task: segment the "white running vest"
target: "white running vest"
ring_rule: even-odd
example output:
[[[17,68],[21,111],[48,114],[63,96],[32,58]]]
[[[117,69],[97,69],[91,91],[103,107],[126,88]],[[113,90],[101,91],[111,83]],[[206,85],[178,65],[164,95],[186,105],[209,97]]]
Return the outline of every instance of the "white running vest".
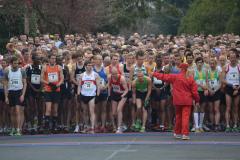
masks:
[[[14,72],[13,72],[11,67],[9,67],[8,80],[8,90],[15,91],[23,89],[23,85],[22,78],[21,68],[18,68],[18,70]]]
[[[96,73],[92,71],[93,72],[89,75],[86,74],[86,72],[83,73],[81,87],[81,94],[84,96],[96,96],[96,89],[97,91],[96,81],[97,73]]]
[[[235,85],[239,85],[240,83],[240,74],[239,67],[238,65],[234,67],[233,67],[229,65],[227,67],[228,71],[226,73],[226,80],[228,84]]]

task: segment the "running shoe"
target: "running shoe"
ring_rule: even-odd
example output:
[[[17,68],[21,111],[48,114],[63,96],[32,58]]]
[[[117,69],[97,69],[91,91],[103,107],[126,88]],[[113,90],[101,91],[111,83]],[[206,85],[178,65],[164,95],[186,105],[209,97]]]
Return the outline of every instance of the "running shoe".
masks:
[[[182,140],[190,140],[190,137],[186,135],[183,135],[182,138]]]
[[[21,132],[19,131],[18,131],[13,135],[18,136],[22,136]]]
[[[225,133],[226,132],[228,133],[232,131],[230,127],[228,127],[225,129]]]
[[[141,127],[140,132],[142,133],[146,132],[145,127]]]
[[[174,133],[174,137],[177,139],[181,139],[183,137],[179,134]]]
[[[204,124],[202,128],[205,130],[203,131],[210,132],[210,128],[209,128],[205,125]]]
[[[135,127],[136,130],[140,130],[141,128],[141,120],[137,119],[139,120],[136,120]]]
[[[196,128],[195,131],[195,133],[201,133],[201,132],[200,128]]]
[[[118,134],[122,134],[123,132],[123,131],[122,127],[118,127],[117,131],[115,132]]]
[[[165,131],[165,129],[164,125],[160,125],[159,128],[160,126],[160,131],[163,132]]]
[[[191,132],[195,132],[196,130],[196,128],[194,126],[191,130]]]
[[[204,131],[204,129],[203,128],[199,128],[199,130],[202,134]]]
[[[16,131],[13,127],[11,131],[9,134],[10,136],[14,136],[16,132]]]
[[[238,128],[237,127],[233,127],[232,130],[232,132],[238,132]]]
[[[74,132],[74,133],[78,133],[79,131],[79,125],[76,125]]]

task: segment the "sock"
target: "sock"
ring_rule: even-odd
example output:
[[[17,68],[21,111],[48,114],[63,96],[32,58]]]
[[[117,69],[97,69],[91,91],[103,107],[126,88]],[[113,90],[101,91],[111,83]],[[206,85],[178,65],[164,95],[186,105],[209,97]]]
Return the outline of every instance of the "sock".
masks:
[[[49,129],[49,125],[50,117],[49,116],[45,116],[45,125],[44,125],[46,129]]]
[[[53,124],[52,128],[55,129],[57,126],[57,116],[53,116],[52,119],[52,124]]]
[[[205,113],[200,113],[200,120],[199,127],[202,128],[203,126],[203,122]]]
[[[198,127],[199,129],[199,113],[194,112],[194,122],[196,130]]]

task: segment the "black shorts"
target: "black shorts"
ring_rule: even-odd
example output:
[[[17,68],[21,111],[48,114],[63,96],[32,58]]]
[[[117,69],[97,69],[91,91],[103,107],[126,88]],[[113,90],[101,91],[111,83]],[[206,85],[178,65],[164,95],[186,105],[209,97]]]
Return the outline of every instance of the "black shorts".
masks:
[[[164,89],[162,90],[161,90],[159,94],[158,94],[156,90],[152,90],[151,97],[151,98],[153,101],[157,101],[166,100],[167,99],[169,95],[168,92],[167,93],[165,89]]]
[[[214,95],[210,96],[208,96],[208,101],[210,102],[214,102],[218,100],[220,100],[221,96],[221,91],[219,90],[217,91],[216,91]]]
[[[145,100],[147,95],[147,92],[142,92],[136,91],[136,99],[140,99]]]
[[[94,96],[88,96],[80,95],[80,99],[79,100],[85,104],[87,104],[94,98],[96,97]]]
[[[28,92],[28,98],[30,96],[34,98],[39,98],[41,96],[41,92],[35,92],[33,89],[29,88],[27,92]]]
[[[98,97],[98,102],[105,101],[107,100],[108,96],[108,94],[106,93],[100,93],[100,95]]]
[[[19,106],[25,106],[25,103],[24,102],[20,102],[20,97],[22,93],[22,90],[18,90],[16,91],[9,91],[8,93],[9,105],[10,107],[14,107],[18,105]]]
[[[132,97],[132,90],[131,90],[129,91],[128,91],[127,95],[127,99],[131,99]]]
[[[118,102],[121,101],[122,97],[121,98],[122,94],[117,93],[113,92],[111,92],[111,96],[110,97],[109,96],[110,100]],[[125,98],[127,98],[127,95],[125,95]]]
[[[45,102],[59,103],[60,101],[61,96],[60,92],[44,92],[44,96]]]
[[[66,88],[65,85],[61,85],[60,90],[61,96],[61,100],[64,99],[71,99],[72,95],[73,96],[71,92],[71,88]]]
[[[232,97],[236,97],[235,96],[240,95],[240,90],[238,90],[238,94],[234,96],[234,95],[233,94],[234,90],[231,86],[227,85],[225,89],[226,94],[227,94]]]
[[[206,96],[204,95],[204,91],[198,91],[200,99],[200,103],[204,103],[208,102],[208,96]]]
[[[4,92],[0,92],[0,101],[5,102],[5,97]]]

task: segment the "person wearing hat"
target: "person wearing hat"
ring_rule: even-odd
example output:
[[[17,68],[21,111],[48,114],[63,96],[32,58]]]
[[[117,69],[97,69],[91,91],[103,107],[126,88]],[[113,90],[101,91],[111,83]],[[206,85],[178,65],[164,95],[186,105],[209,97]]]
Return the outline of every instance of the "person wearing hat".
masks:
[[[183,63],[179,65],[180,70],[181,70],[179,74],[167,74],[155,72],[153,73],[153,77],[157,77],[156,78],[172,84],[173,88],[172,97],[173,95],[173,103],[176,108],[176,121],[174,131],[174,136],[179,139],[182,138],[182,140],[188,140],[190,139],[189,134],[189,120],[193,103],[193,100],[195,100],[195,105],[199,106],[199,100],[200,100],[197,89],[197,85],[192,76],[191,76],[187,74],[188,64]]]

